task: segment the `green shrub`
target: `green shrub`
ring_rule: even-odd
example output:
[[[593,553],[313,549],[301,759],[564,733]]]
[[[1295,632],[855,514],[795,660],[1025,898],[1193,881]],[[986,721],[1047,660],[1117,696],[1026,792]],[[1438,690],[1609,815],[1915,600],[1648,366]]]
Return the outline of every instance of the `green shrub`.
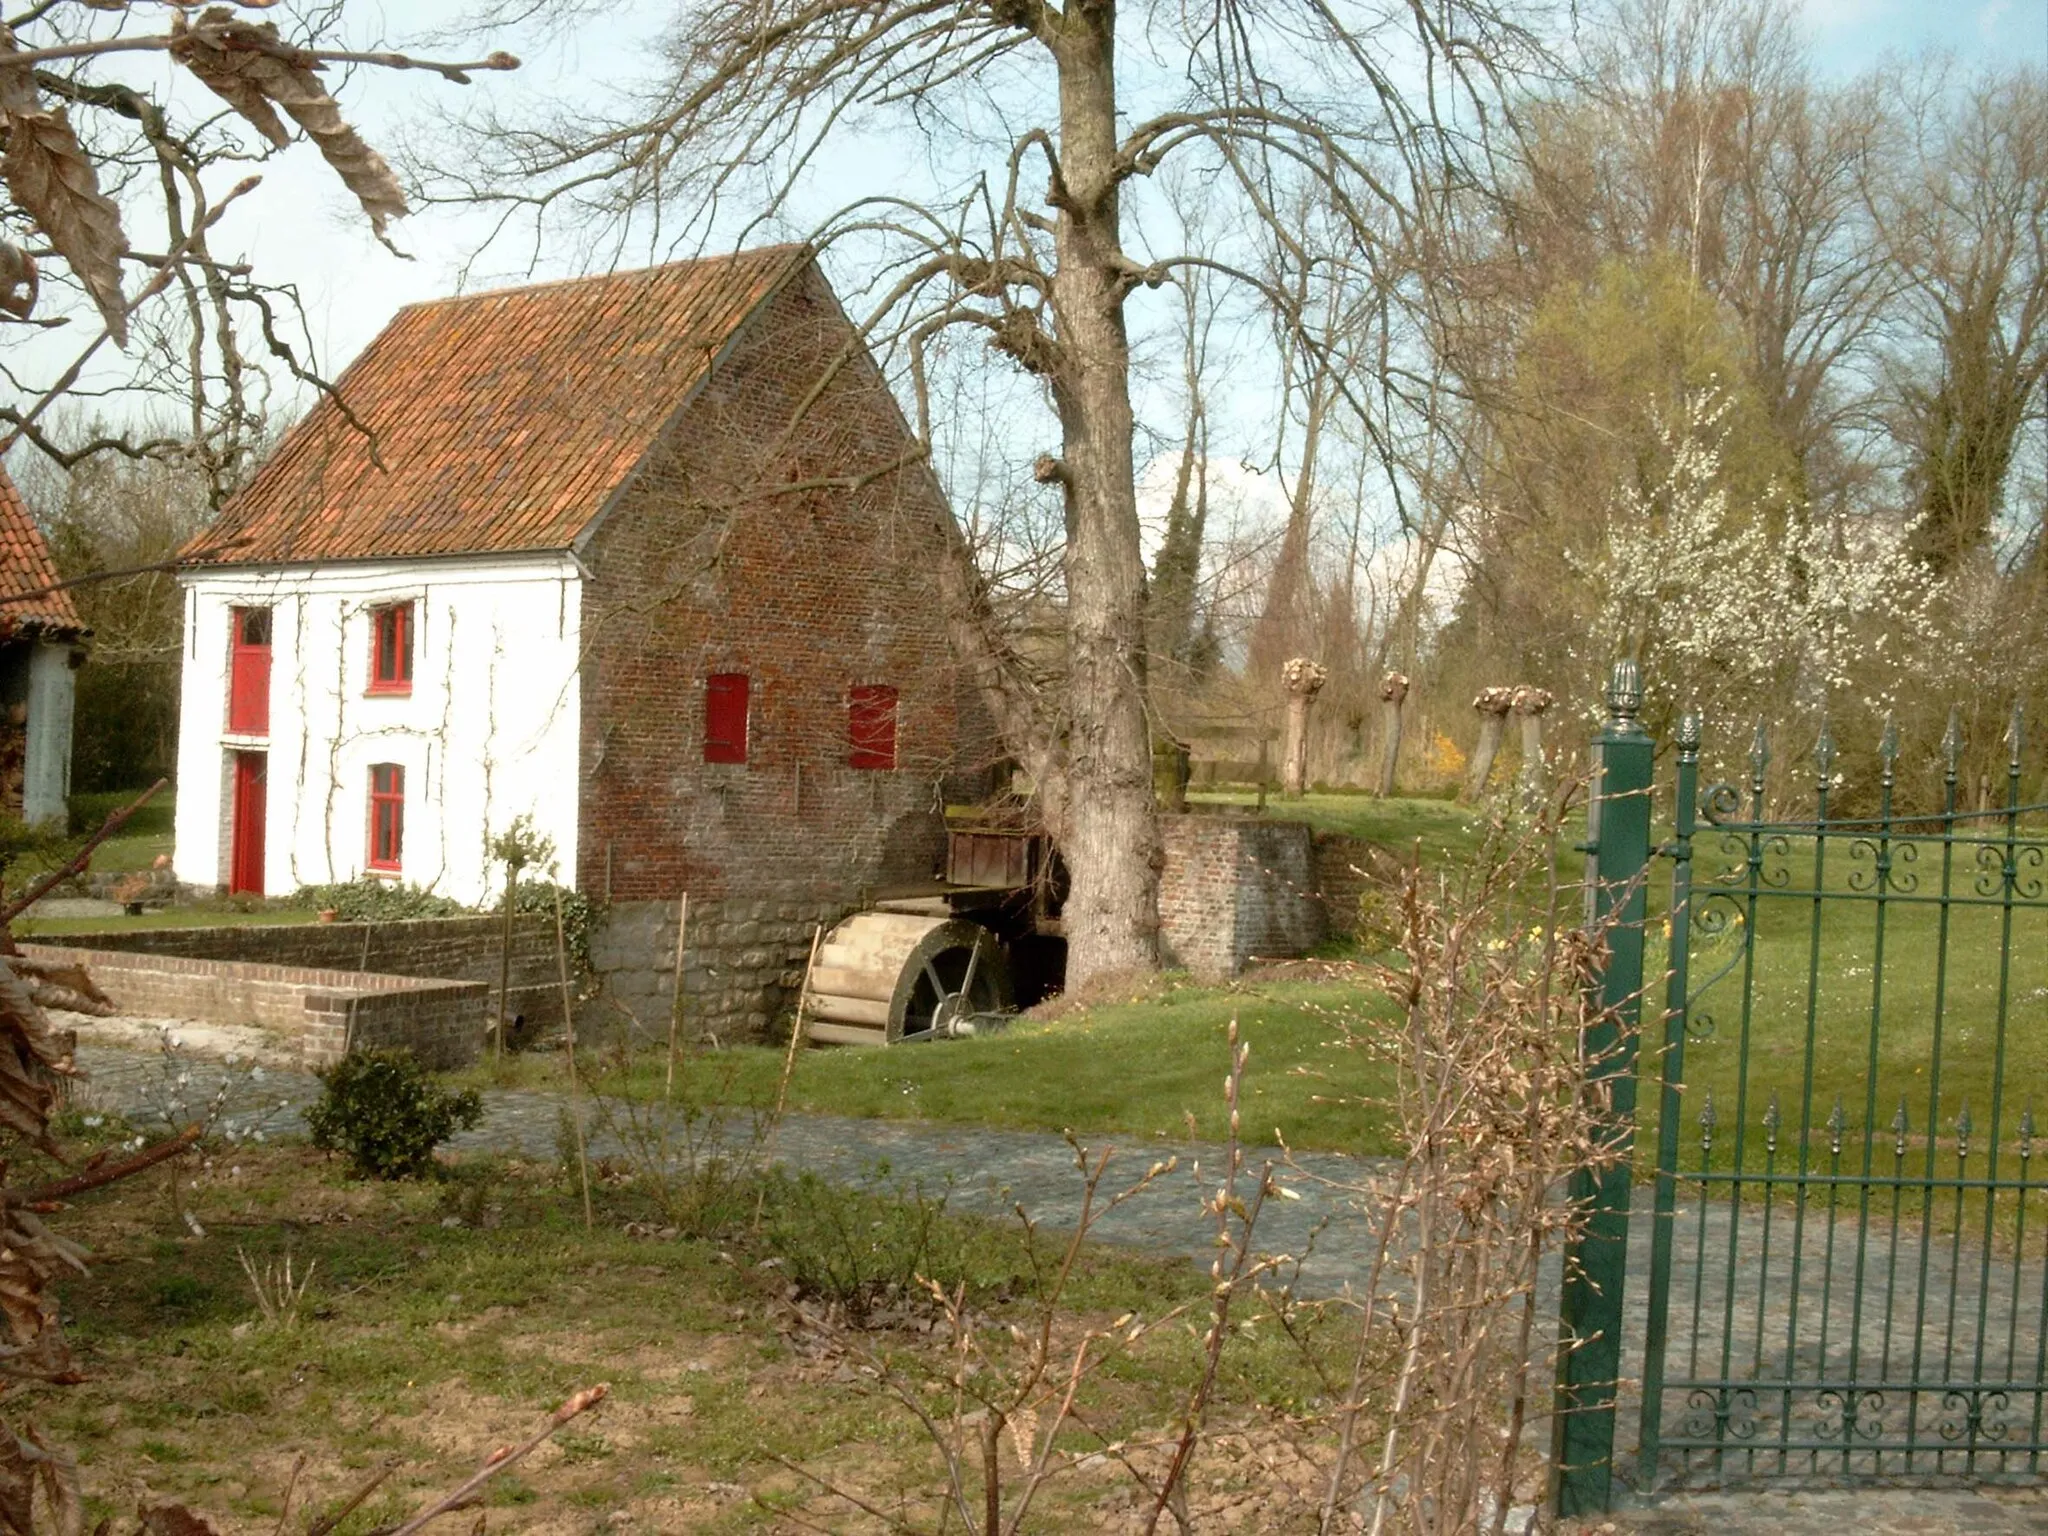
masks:
[[[599,911],[597,906],[583,893],[546,881],[521,881],[515,886],[513,903],[515,915],[542,915],[552,924],[556,909],[556,896],[560,897],[565,951],[572,974],[587,974],[591,969],[590,936]],[[502,914],[504,902],[502,893],[489,910]]]
[[[891,1300],[920,1298],[927,1280],[951,1290],[963,1286],[978,1300],[1002,1299],[1035,1290],[1039,1268],[1026,1235],[1008,1225],[949,1214],[946,1194],[930,1194],[919,1184],[864,1191],[830,1183],[808,1172],[792,1177],[776,1169],[766,1175],[761,1237],[791,1282],[804,1294],[835,1305],[856,1325]]]
[[[416,887],[366,876],[353,881],[335,884],[301,886],[289,899],[289,904],[307,910],[333,910],[341,920],[380,922],[470,914],[471,909],[452,898]]]
[[[353,1053],[321,1073],[322,1097],[305,1114],[313,1145],[325,1151],[345,1153],[358,1176],[380,1179],[416,1178],[433,1170],[433,1149],[460,1130],[472,1128],[483,1119],[483,1103],[474,1089],[453,1094],[436,1084],[408,1053],[387,1051]]]

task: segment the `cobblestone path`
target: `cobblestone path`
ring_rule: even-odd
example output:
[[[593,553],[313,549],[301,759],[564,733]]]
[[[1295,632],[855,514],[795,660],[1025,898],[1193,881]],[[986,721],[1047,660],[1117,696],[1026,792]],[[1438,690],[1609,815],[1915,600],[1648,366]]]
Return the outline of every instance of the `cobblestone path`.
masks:
[[[770,1153],[782,1165],[857,1184],[921,1181],[928,1190],[950,1188],[954,1208],[1000,1215],[1020,1205],[1046,1229],[1073,1226],[1083,1192],[1070,1147],[1052,1134],[804,1115],[784,1119]],[[1723,1313],[1710,1288],[1727,1284],[1712,1256],[1732,1240],[1737,1255],[1734,1358],[1790,1349],[1805,1369],[1839,1357],[1851,1313],[1818,1297],[1854,1294],[1856,1265],[1874,1260],[1814,1222],[1803,1236],[1801,1286],[1764,1283],[1761,1222],[1751,1219],[1730,1237],[1725,1207],[1687,1204],[1677,1214],[1674,1283],[1675,1367],[1692,1347],[1692,1298],[1697,1281],[1700,1349],[1716,1361]],[[1655,1536],[1763,1536],[1853,1529],[1858,1536],[2048,1536],[2048,1493],[2030,1486],[1941,1491],[1881,1488],[1841,1490],[1807,1489],[1676,1493],[1616,1512],[1606,1528]],[[202,1059],[184,1060],[179,1083],[154,1053],[82,1045],[79,1060],[89,1074],[79,1104],[182,1124],[229,1085],[221,1122],[237,1132],[303,1133],[302,1109],[318,1091],[313,1077],[273,1068],[254,1078]],[[1372,1253],[1370,1224],[1347,1204],[1344,1189],[1373,1174],[1375,1163],[1334,1154],[1298,1154],[1282,1179],[1300,1198],[1269,1202],[1260,1224],[1260,1247],[1302,1257],[1296,1288],[1306,1294],[1336,1294],[1364,1282]],[[1139,1138],[1089,1137],[1091,1146],[1115,1145],[1126,1184],[1154,1161],[1177,1155],[1181,1166],[1099,1220],[1101,1239],[1207,1263],[1214,1252],[1214,1229],[1199,1207],[1221,1164],[1220,1148]],[[539,1159],[555,1157],[567,1096],[537,1092],[485,1092],[486,1119],[452,1144]],[[2027,1267],[1993,1264],[1991,1341],[2030,1373],[2037,1333],[2011,1344],[2003,1327],[2038,1312],[2042,1265]],[[1649,1244],[1646,1189],[1632,1229],[1624,1371],[1641,1370]],[[1950,1329],[1943,1300],[1948,1273],[1976,1274],[1978,1250],[1965,1243],[1951,1265],[1934,1265],[1936,1298],[1922,1331],[1926,1349],[1974,1347],[1974,1314]],[[1632,1394],[1622,1402],[1617,1449],[1632,1466],[1637,1406]],[[1870,1336],[1879,1336],[1886,1296],[1870,1289],[1858,1299]],[[1768,1443],[1781,1422],[1768,1401],[1757,1407],[1747,1431]],[[1789,1240],[1779,1224],[1772,1273],[1784,1275]],[[1667,1430],[1683,1422],[1688,1407],[1680,1396],[1667,1405]],[[592,1155],[616,1154],[617,1142],[593,1132]],[[1896,1306],[1891,1325],[1894,1355],[1907,1346]],[[1890,1228],[1879,1226],[1870,1241],[1888,1252]],[[1253,1148],[1252,1168],[1279,1152]],[[1789,1313],[1794,1294],[1804,1299],[1799,1319]],[[1597,1533],[1598,1520],[1575,1528]]]
[[[769,1153],[782,1166],[857,1185],[919,1183],[932,1194],[950,1189],[949,1208],[1005,1216],[1021,1205],[1035,1223],[1056,1231],[1078,1222],[1084,1190],[1073,1151],[1058,1135],[792,1113],[777,1128]],[[89,1077],[79,1103],[172,1124],[187,1122],[229,1084],[221,1122],[228,1131],[303,1135],[302,1108],[317,1096],[318,1083],[306,1072],[266,1068],[255,1078],[200,1058],[181,1060],[176,1083],[157,1054],[81,1046],[78,1060]],[[1115,1148],[1103,1194],[1134,1184],[1154,1162],[1177,1156],[1177,1168],[1100,1218],[1093,1231],[1103,1240],[1165,1253],[1183,1252],[1207,1265],[1214,1252],[1214,1229],[1199,1207],[1222,1165],[1222,1148],[1103,1135],[1083,1139],[1092,1150]],[[1269,1201],[1258,1225],[1262,1250],[1304,1256],[1300,1286],[1317,1294],[1332,1294],[1362,1280],[1370,1260],[1370,1234],[1359,1220],[1335,1221],[1343,1200],[1329,1185],[1354,1181],[1372,1165],[1341,1155],[1301,1153],[1284,1181],[1301,1198]],[[452,1148],[498,1152],[537,1159],[555,1157],[569,1101],[565,1093],[486,1090],[482,1125],[453,1139]],[[622,1149],[617,1139],[592,1129],[591,1155],[617,1155]],[[1250,1176],[1266,1161],[1282,1161],[1277,1148],[1248,1152]]]

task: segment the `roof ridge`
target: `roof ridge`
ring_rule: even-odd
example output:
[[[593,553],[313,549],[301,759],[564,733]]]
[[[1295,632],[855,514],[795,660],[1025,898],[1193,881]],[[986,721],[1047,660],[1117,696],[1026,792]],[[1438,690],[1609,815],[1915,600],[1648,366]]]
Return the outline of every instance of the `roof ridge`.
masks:
[[[183,557],[202,565],[232,565],[568,548],[607,504],[747,321],[813,259],[809,244],[785,244],[648,268],[492,290],[405,306],[345,370],[335,386],[346,407],[324,394]],[[510,292],[512,302],[476,303]],[[232,551],[218,541],[240,535]]]
[[[614,268],[609,271],[531,281],[444,295],[440,297],[415,300],[400,307],[397,313],[464,303],[487,298],[538,292],[550,289],[621,280],[650,278],[682,268],[726,264],[784,254],[792,256],[810,250],[810,242],[798,240],[747,248],[722,254],[678,259],[644,267]]]

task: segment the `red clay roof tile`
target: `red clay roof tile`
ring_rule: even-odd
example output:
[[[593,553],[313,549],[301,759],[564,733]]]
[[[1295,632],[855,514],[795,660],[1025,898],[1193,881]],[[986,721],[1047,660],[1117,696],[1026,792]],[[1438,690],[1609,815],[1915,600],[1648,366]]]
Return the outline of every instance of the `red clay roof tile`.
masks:
[[[802,246],[781,246],[642,270],[451,298],[404,308],[337,381],[341,405],[324,395],[252,481],[184,552],[194,564],[239,565],[341,559],[556,550],[569,547],[631,471],[749,313],[807,258]]]
[[[55,630],[80,631],[83,627],[68,591],[45,591],[60,579],[47,544],[11,478],[0,469],[0,624],[33,625]]]

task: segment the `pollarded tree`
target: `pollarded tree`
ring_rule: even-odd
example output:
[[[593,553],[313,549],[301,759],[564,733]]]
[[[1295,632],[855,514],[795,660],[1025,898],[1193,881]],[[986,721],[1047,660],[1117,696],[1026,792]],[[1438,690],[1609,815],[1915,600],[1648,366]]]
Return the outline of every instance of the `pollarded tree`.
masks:
[[[999,726],[1032,775],[1073,877],[1066,914],[1071,979],[1156,965],[1158,845],[1147,714],[1146,587],[1134,478],[1133,295],[1203,266],[1285,306],[1249,256],[1257,241],[1222,250],[1132,250],[1149,233],[1133,191],[1173,161],[1200,173],[1232,215],[1288,237],[1275,186],[1314,181],[1352,237],[1357,262],[1392,274],[1386,231],[1463,173],[1473,141],[1498,123],[1503,76],[1542,56],[1524,6],[1509,0],[1212,0],[1208,6],[1121,7],[1111,0],[687,0],[665,41],[663,73],[607,111],[582,100],[545,125],[478,122],[479,165],[446,197],[513,200],[642,232],[660,253],[730,237],[735,205],[755,228],[808,207],[829,167],[839,211],[809,223],[821,248],[847,242],[876,295],[864,329],[906,363],[915,391],[925,347],[960,326],[1041,384],[1059,443],[1037,460],[1037,475],[1063,499],[1064,672],[1056,689],[1033,689],[989,624],[984,584],[962,558],[945,576],[945,601]]]

